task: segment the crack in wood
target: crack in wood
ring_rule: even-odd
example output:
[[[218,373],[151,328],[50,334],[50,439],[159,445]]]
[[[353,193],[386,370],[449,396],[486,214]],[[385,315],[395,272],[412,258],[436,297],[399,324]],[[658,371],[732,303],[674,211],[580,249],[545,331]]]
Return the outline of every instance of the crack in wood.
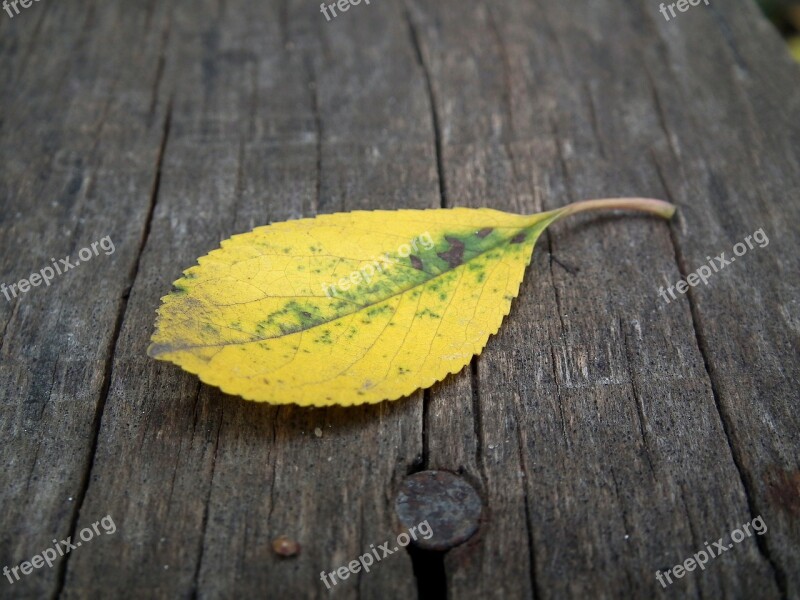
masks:
[[[701,355],[716,409],[733,463],[740,479],[751,520],[756,517],[756,496],[752,479],[744,466],[742,452],[734,442],[732,420],[722,403],[719,391],[719,384],[710,357],[709,348],[705,337],[694,290],[690,287],[685,294],[689,305],[692,326],[698,350]],[[756,536],[756,542],[761,554],[773,572],[774,578],[783,598],[788,596],[788,587],[786,574],[772,555],[766,542],[762,536]],[[689,272],[685,259],[679,245],[676,233],[672,224],[667,224],[676,264],[681,276],[685,280]],[[658,161],[654,161],[668,199],[675,203]]]
[[[432,80],[429,66],[425,62],[419,35],[409,11],[407,3],[404,8],[404,15],[407,22],[412,45],[416,57],[423,74],[430,107],[435,149],[440,199],[440,208],[448,208],[448,199],[443,156],[443,143],[440,122]]]
[[[129,301],[128,297],[122,297],[107,353],[104,370],[103,381],[91,428],[92,441],[86,463],[86,467],[75,498],[69,530],[71,538],[75,536],[82,506],[88,492],[98,447],[102,419],[110,389],[115,355]],[[156,160],[155,174],[144,229],[140,242],[137,257],[130,272],[127,285],[132,289],[138,275],[141,258],[148,239],[157,201],[166,146],[170,131],[172,104],[170,100],[162,129],[162,136]],[[71,554],[67,553],[58,567],[54,597],[59,599],[64,589]]]

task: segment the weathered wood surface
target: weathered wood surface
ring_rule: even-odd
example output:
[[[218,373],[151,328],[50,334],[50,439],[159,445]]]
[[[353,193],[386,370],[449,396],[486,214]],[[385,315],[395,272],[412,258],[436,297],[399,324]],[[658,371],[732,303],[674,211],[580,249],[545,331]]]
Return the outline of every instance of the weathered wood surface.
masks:
[[[0,12],[2,192],[0,282],[15,282],[108,234],[116,248],[11,302],[0,297],[0,479],[0,567],[16,565],[109,514],[118,528],[13,584],[0,577],[0,596],[20,598],[429,597],[444,581],[450,598],[681,597],[800,598],[800,419],[796,410],[800,377],[800,203],[800,71],[749,0],[701,5],[667,23],[651,1],[364,2],[327,23],[314,3],[184,0],[171,3],[41,1],[10,19]],[[486,206],[522,212],[554,208],[575,199],[640,194],[668,199],[681,207],[671,225],[646,217],[585,217],[558,224],[541,239],[520,295],[503,327],[470,369],[408,399],[367,408],[312,410],[254,405],[199,384],[196,378],[144,356],[159,299],[183,270],[224,238],[267,222],[342,210],[395,207]],[[419,557],[416,577],[410,556],[402,552],[327,592],[319,577],[396,534],[393,495],[404,476],[427,467],[461,472],[482,494],[485,515],[478,536],[443,557]],[[769,528],[662,591],[654,571],[668,569],[760,514]],[[675,282],[761,227],[771,240],[667,305],[657,289]],[[275,557],[270,542],[282,533],[300,541],[303,551],[292,560]]]

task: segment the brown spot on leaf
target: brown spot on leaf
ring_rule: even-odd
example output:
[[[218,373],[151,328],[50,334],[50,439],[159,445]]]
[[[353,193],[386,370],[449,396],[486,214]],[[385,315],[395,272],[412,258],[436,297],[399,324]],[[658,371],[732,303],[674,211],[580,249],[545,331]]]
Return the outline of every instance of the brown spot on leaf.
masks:
[[[423,265],[423,263],[421,259],[415,255],[410,255],[409,258],[413,267],[414,268],[418,270],[422,271],[424,270]]]
[[[455,268],[463,263],[463,258],[465,245],[462,241],[456,238],[449,237],[445,237],[445,240],[450,244],[450,248],[446,252],[438,253],[437,256],[446,262],[451,268]]]
[[[520,232],[510,240],[510,243],[514,244],[518,244],[523,242],[524,241],[526,237],[526,233],[524,232]]]
[[[480,230],[476,233],[477,237],[482,238],[484,238],[491,234],[494,229],[490,227],[487,227]]]

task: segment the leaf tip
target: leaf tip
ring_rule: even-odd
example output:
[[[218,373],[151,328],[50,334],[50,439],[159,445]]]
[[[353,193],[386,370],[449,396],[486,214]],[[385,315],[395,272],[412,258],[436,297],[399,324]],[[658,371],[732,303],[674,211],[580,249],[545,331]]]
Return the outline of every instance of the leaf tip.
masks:
[[[170,351],[170,347],[165,344],[157,343],[153,342],[148,346],[147,351],[147,355],[152,358],[157,359],[161,359],[162,355]]]

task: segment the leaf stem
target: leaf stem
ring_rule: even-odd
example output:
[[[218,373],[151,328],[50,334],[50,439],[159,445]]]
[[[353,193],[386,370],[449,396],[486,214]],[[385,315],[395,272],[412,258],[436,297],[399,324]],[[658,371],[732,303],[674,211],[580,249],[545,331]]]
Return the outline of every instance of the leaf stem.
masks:
[[[597,199],[580,201],[568,205],[561,209],[557,209],[552,212],[557,214],[557,218],[559,218],[586,211],[597,210],[628,210],[646,212],[669,220],[674,214],[677,206],[661,200],[645,198],[608,198],[606,199]]]

